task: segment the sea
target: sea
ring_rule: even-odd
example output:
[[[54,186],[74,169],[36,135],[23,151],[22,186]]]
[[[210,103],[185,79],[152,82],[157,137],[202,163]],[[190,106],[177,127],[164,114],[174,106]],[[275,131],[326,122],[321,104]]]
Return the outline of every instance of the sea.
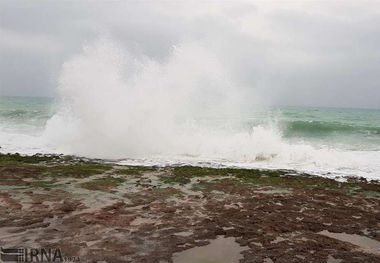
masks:
[[[132,110],[127,107],[118,106],[116,111],[111,105],[101,106],[101,100],[85,105],[86,100],[79,101],[82,105],[78,106],[77,102],[69,104],[60,99],[36,97],[0,97],[0,152],[5,153],[18,153],[28,155],[39,153],[46,154],[67,154],[100,159],[126,165],[195,165],[215,167],[237,167],[267,169],[286,169],[334,178],[345,178],[349,176],[358,176],[370,179],[380,180],[380,109],[362,109],[283,106],[262,106],[231,114],[210,110],[204,113],[176,115],[172,118],[159,117],[139,108]]]

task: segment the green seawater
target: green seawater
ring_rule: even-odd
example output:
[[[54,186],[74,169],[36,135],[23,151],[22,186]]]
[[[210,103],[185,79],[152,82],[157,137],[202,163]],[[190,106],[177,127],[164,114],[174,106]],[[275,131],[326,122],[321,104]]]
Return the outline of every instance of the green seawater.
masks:
[[[44,127],[49,119],[55,114],[56,110],[56,104],[54,98],[38,97],[0,97],[0,129],[10,132],[12,131],[22,133],[33,133],[41,131]]]
[[[269,125],[276,126],[284,139],[290,142],[304,142],[319,146],[325,146],[348,150],[376,151],[380,149],[380,110],[374,109],[325,108],[315,107],[302,107],[276,106],[274,107],[263,107],[249,111],[242,112],[238,115],[220,114],[216,112],[196,116],[193,121],[220,128],[247,131],[258,125],[267,126]],[[0,97],[0,131],[11,133],[37,134],[42,132],[47,122],[57,111],[59,107],[59,103],[54,98],[30,97]]]
[[[380,150],[380,110],[370,109],[353,109],[331,108],[292,107],[281,107],[282,118],[279,123],[285,138],[296,140],[303,140],[312,142],[318,144],[328,145],[353,150]]]

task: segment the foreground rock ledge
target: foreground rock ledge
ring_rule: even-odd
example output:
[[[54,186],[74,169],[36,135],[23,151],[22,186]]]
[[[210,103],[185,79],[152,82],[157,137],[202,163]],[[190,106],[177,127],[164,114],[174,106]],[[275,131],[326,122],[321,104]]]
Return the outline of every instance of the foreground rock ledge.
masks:
[[[151,167],[121,166],[66,156],[42,156],[0,155],[0,247],[60,248],[63,255],[79,257],[81,262],[130,262],[137,263],[172,262],[180,252],[197,247],[205,246],[216,240],[234,238],[235,242],[242,247],[238,259],[243,262],[380,262],[379,249],[365,247],[380,241],[380,186],[378,182],[368,182],[364,179],[349,179],[345,182],[281,170],[271,171],[236,169],[217,169],[186,166],[161,168]],[[342,233],[342,240],[337,233]]]

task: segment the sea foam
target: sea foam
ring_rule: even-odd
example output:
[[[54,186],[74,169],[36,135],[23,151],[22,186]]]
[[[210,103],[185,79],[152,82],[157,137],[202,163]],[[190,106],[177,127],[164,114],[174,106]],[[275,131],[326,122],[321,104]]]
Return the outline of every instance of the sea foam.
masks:
[[[198,116],[209,116],[218,112],[216,117],[237,116],[242,112],[253,108],[257,101],[246,93],[246,88],[236,85],[228,70],[211,51],[196,43],[192,42],[173,47],[167,59],[162,61],[144,56],[133,56],[127,49],[111,40],[104,38],[83,48],[83,52],[64,63],[59,82],[59,91],[61,98],[59,110],[47,122],[44,130],[40,136],[29,136],[15,133],[11,134],[0,131],[2,141],[3,151],[20,151],[25,153],[44,152],[74,154],[88,157],[122,159],[124,164],[192,164],[197,165],[246,167],[250,168],[293,169],[324,175],[346,175],[363,176],[374,179],[380,179],[380,151],[352,151],[337,149],[324,145],[316,146],[306,142],[291,143],[284,139],[282,130],[276,122],[276,118],[268,118],[267,122],[244,129],[235,129],[224,123],[216,125],[198,121]]]

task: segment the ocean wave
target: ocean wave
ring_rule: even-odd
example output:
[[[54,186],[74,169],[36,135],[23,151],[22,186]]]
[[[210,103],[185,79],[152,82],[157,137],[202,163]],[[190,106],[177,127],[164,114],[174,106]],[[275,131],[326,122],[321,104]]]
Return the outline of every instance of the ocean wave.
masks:
[[[331,145],[315,145],[307,141],[290,142],[287,137],[300,135],[358,133],[369,131],[377,137],[379,129],[360,125],[356,127],[339,123],[316,121],[310,122],[304,119],[282,123],[277,121],[265,120],[246,129],[231,129],[226,125],[221,127],[193,121],[193,116],[206,115],[210,105],[217,105],[223,111],[235,116],[239,116],[240,106],[246,103],[243,93],[228,77],[228,73],[215,57],[202,47],[192,43],[177,47],[167,61],[161,62],[145,58],[140,59],[133,57],[113,42],[103,40],[84,48],[83,53],[76,56],[65,63],[59,81],[59,89],[63,102],[53,116],[43,112],[43,122],[33,123],[43,128],[39,134],[31,134],[19,129],[3,129],[4,125],[0,122],[0,150],[5,152],[38,153],[59,153],[106,159],[118,159],[149,160],[158,164],[177,163],[241,166],[252,168],[293,169],[317,174],[354,175],[375,178],[380,175],[379,151],[347,150],[335,148]],[[29,116],[30,111],[12,111],[9,119]]]
[[[298,120],[294,121],[290,121],[283,124],[284,128],[284,134],[287,136],[297,136],[303,134],[313,136],[328,136],[332,134],[341,135],[350,134],[354,134],[371,135],[380,136],[380,127],[367,126],[363,126],[355,124],[344,123],[338,122],[314,121],[301,121]]]

